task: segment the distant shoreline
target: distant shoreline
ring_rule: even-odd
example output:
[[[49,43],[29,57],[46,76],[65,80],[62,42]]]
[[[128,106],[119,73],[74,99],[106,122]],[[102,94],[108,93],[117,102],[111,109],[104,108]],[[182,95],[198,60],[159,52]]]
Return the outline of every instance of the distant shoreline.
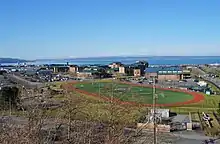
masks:
[[[50,59],[30,60],[25,60],[15,59],[8,61],[0,62],[1,65],[7,65],[5,64],[14,65],[20,63],[24,63],[36,65],[51,64],[67,64],[67,61],[69,64],[82,65],[96,65],[94,64],[101,65],[105,65],[109,64],[113,62],[120,62],[124,64],[131,64],[137,62],[135,61],[143,60],[147,61],[150,65],[192,65],[213,64],[220,63],[220,56],[159,56],[133,57],[122,57],[116,56],[118,57],[104,57],[88,58],[84,58],[64,59]]]

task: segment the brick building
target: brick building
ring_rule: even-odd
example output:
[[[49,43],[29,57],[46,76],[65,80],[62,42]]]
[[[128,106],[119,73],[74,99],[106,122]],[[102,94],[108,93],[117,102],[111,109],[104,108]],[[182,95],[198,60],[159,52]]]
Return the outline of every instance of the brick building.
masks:
[[[145,71],[145,76],[146,78],[155,77],[159,80],[171,80],[178,81],[183,79],[183,70],[179,67],[155,67],[151,68],[147,68]]]

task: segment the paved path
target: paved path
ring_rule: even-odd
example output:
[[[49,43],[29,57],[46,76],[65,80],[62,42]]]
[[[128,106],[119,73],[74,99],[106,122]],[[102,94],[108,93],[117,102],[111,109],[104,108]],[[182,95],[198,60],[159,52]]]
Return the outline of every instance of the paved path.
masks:
[[[32,88],[35,87],[42,87],[43,85],[43,83],[36,82],[32,82],[27,80],[23,78],[12,74],[8,74],[7,77],[13,81],[15,81],[15,82],[25,86],[28,87]]]

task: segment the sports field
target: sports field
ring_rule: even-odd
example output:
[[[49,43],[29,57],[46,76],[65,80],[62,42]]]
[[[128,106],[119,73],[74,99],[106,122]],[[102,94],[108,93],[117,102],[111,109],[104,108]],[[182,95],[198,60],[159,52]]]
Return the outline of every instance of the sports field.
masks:
[[[140,104],[145,106],[149,106],[152,105],[153,99],[152,92],[153,94],[153,89],[150,87],[133,84],[126,83],[110,82],[89,82],[85,83],[76,83],[72,85],[73,89],[74,89],[79,92],[82,93],[93,96],[97,96],[106,100],[113,100],[117,102],[119,102],[123,104]],[[171,89],[167,89],[157,88],[156,91],[157,96],[157,100],[156,102],[158,106],[171,106],[184,105],[198,102],[202,100],[203,100],[203,96],[197,93]]]

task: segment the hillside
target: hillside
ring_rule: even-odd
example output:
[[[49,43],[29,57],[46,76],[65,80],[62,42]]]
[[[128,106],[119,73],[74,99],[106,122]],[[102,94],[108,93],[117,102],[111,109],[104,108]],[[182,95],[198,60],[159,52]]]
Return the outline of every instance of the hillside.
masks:
[[[30,62],[32,61],[20,59],[14,58],[0,58],[0,63],[19,63]]]

